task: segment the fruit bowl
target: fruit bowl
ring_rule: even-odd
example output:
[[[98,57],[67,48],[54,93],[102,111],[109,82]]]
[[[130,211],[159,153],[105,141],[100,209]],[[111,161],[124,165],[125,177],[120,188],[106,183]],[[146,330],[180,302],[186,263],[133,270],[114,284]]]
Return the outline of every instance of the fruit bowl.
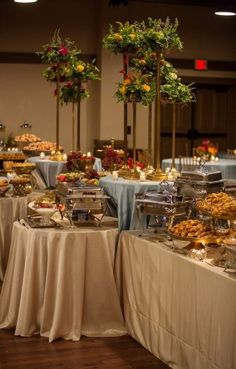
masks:
[[[57,211],[57,208],[55,204],[49,204],[47,208],[45,204],[42,206],[38,204],[37,205],[35,201],[33,201],[29,203],[28,206],[30,209],[36,212],[41,216],[44,218],[49,220],[53,214]]]

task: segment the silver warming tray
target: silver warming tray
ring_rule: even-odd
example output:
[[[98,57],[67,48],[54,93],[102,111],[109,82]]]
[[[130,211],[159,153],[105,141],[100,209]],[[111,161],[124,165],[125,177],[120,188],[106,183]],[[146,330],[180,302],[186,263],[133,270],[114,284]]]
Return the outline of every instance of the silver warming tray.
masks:
[[[92,220],[101,221],[106,212],[107,202],[108,196],[104,194],[103,189],[96,186],[86,186],[78,184],[58,183],[56,189],[57,201],[61,204],[65,205],[65,215],[74,223],[78,223],[87,222]]]
[[[182,196],[170,194],[163,194],[152,192],[142,193],[136,194],[136,211],[138,212],[138,216],[141,223],[141,219],[142,215],[148,215],[158,217],[164,217],[168,227],[173,223],[175,217],[182,216],[187,218],[191,215],[193,200],[191,199],[186,199]]]

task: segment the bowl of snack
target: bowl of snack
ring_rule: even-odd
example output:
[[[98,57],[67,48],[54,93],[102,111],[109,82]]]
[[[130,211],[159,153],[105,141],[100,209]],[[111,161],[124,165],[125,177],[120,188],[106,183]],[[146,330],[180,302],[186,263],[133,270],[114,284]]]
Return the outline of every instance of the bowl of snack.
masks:
[[[0,181],[0,197],[4,197],[9,188],[9,183],[7,179],[8,178],[1,178]]]
[[[14,139],[17,144],[17,146],[21,148],[22,149],[30,143],[42,141],[40,140],[42,139],[34,134],[25,133],[27,134],[17,135],[17,137],[16,135]]]
[[[57,211],[57,208],[55,203],[47,202],[43,202],[33,201],[28,204],[29,209],[33,210],[35,212],[39,215],[48,220],[50,219],[53,214]]]

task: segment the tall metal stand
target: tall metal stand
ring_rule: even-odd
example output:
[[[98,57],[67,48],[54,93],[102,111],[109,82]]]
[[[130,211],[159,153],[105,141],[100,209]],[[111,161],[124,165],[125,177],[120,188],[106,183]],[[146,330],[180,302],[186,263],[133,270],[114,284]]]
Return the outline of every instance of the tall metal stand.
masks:
[[[152,103],[150,103],[148,107],[148,151],[147,166],[145,170],[147,174],[151,174],[154,170],[152,163],[153,158],[152,157]]]
[[[74,152],[75,148],[75,105],[73,101],[72,106],[72,149]]]
[[[175,162],[176,143],[176,122],[177,114],[176,116],[177,111],[177,107],[176,103],[172,103],[172,160],[171,169],[169,173],[169,176],[175,178],[179,176],[179,174],[176,169]]]
[[[161,57],[160,52],[157,52],[156,55],[156,96],[155,101],[154,122],[154,165],[155,171],[153,174],[153,179],[158,180],[165,178],[165,174],[162,172],[161,167],[161,98],[160,85],[161,81],[160,74],[160,61]]]
[[[136,155],[136,109],[137,111],[136,106],[136,102],[134,102],[132,103],[133,109],[133,167],[136,168],[136,158],[137,160]]]
[[[59,150],[59,134],[60,118],[60,114],[59,116],[60,110],[60,87],[59,74],[57,74],[56,91],[56,152],[60,151]]]
[[[176,129],[176,105],[174,102],[172,105],[172,160],[171,169],[175,169],[175,145]]]
[[[128,104],[124,102],[124,140],[124,164],[127,165],[127,160],[128,142],[127,136],[128,126]],[[123,79],[127,78],[128,69],[128,65],[129,59],[128,53],[124,53],[123,56],[123,67],[124,75]]]
[[[80,151],[80,140],[81,134],[80,136],[81,124],[81,98],[80,94],[81,86],[81,82],[78,82],[78,92],[79,90],[77,105],[77,151]]]

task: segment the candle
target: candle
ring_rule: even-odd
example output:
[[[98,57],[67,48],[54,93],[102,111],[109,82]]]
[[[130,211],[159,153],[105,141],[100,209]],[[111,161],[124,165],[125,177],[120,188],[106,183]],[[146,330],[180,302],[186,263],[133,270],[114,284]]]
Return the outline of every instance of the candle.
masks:
[[[141,171],[140,172],[140,181],[145,181],[146,180],[146,176],[145,172]]]
[[[43,152],[40,153],[40,158],[43,159],[45,159],[45,153]]]
[[[118,172],[117,171],[113,171],[112,174],[113,181],[114,180],[118,180]]]
[[[63,154],[63,160],[66,161],[67,161],[67,154]]]
[[[91,157],[91,155],[92,157],[91,152],[87,152],[87,157]]]

